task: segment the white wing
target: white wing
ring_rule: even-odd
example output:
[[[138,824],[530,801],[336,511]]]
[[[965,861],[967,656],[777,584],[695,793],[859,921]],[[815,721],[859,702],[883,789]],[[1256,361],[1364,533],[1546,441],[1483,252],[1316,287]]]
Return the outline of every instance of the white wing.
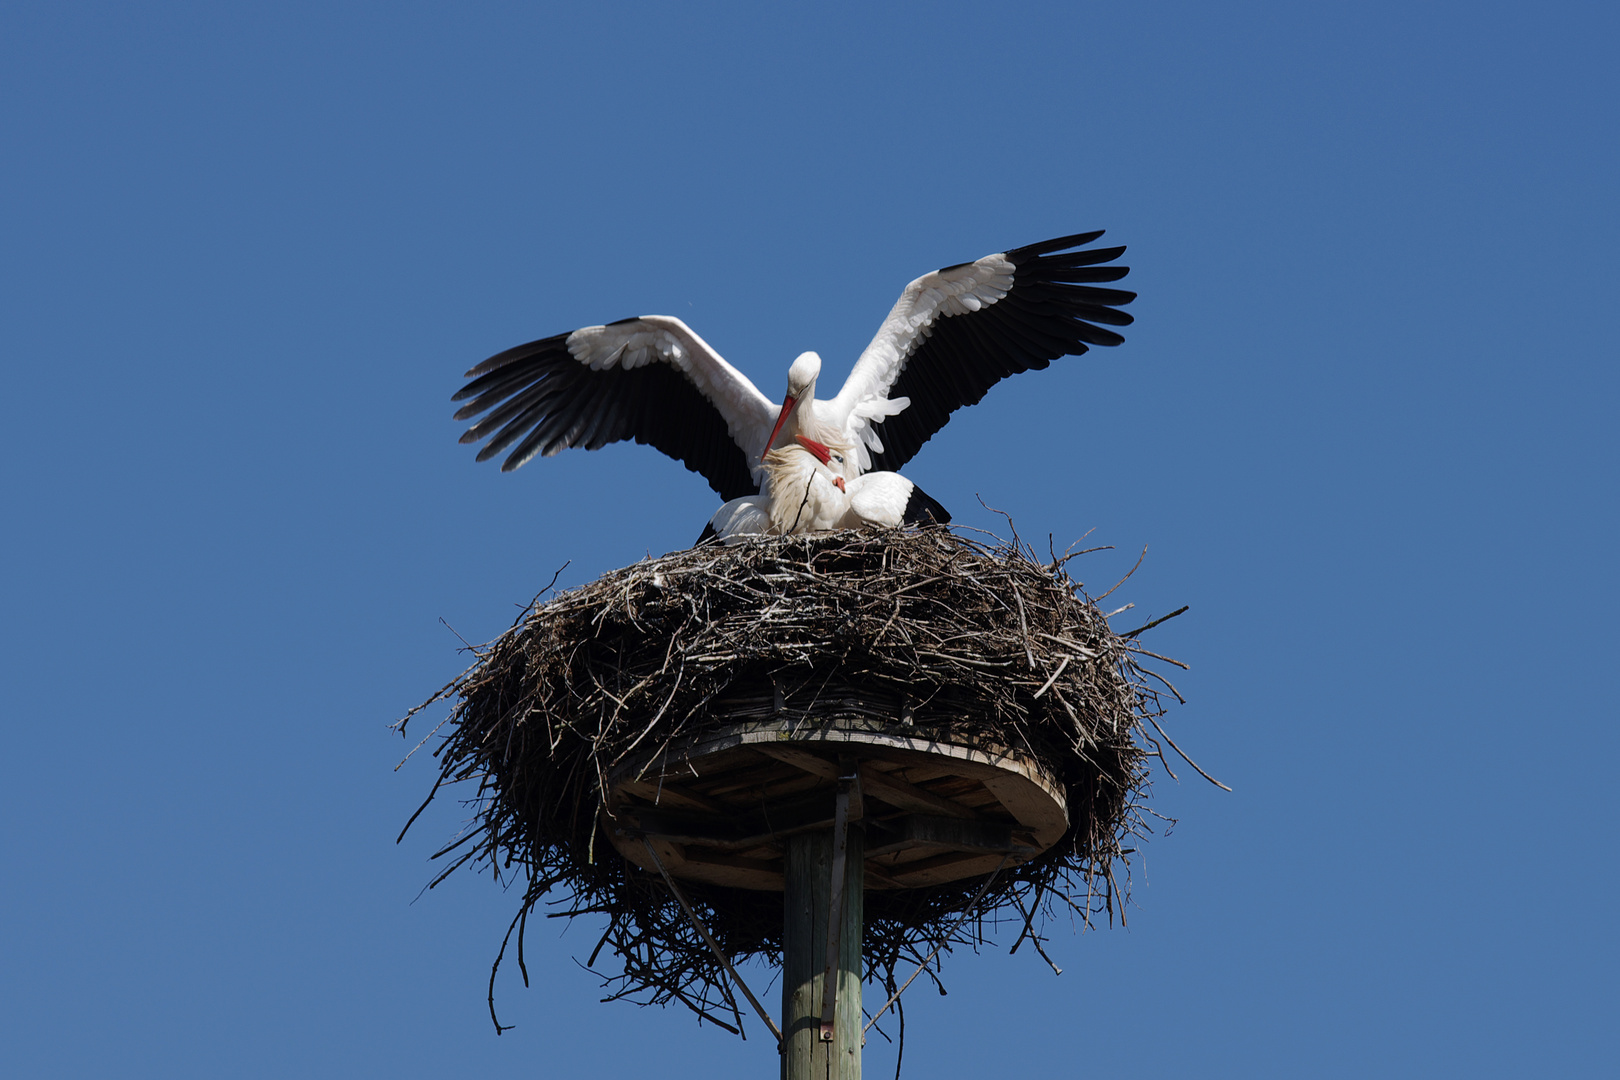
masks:
[[[1095,287],[1093,283],[1119,280],[1129,268],[1101,265],[1122,255],[1124,247],[1073,251],[1103,235],[1099,231],[1053,239],[926,274],[906,287],[827,412],[861,442],[864,468],[895,470],[905,463],[947,420],[955,409],[978,402],[992,385],[1010,374],[1046,367],[1056,356],[1081,354],[1093,345],[1117,345],[1124,338],[1095,324],[1130,325],[1131,316],[1115,309],[1135,299],[1135,293]],[[873,425],[883,424],[881,439]]]
[[[477,456],[484,461],[515,445],[502,466],[504,472],[517,468],[537,454],[552,455],[571,445],[594,449],[613,441],[630,439],[653,446],[701,474],[724,499],[736,498],[759,490],[758,458],[779,408],[677,317],[644,316],[531,342],[495,355],[466,373],[471,380],[452,400],[474,399],[455,414],[457,420],[486,414],[460,438],[464,444],[490,439]]]

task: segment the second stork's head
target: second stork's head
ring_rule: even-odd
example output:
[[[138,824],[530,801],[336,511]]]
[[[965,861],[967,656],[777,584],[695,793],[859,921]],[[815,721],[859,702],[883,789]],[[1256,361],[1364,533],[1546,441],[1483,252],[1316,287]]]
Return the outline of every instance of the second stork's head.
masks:
[[[832,480],[840,492],[846,491],[846,480],[842,474],[845,470],[846,460],[842,449],[830,446],[802,434],[795,434],[794,440],[812,455],[824,466],[828,467],[832,472]]]
[[[821,360],[818,354],[808,350],[798,356],[789,368],[787,387],[779,417],[762,453],[768,451],[774,444],[789,418],[801,410],[805,404],[814,400],[815,385],[821,368]]]

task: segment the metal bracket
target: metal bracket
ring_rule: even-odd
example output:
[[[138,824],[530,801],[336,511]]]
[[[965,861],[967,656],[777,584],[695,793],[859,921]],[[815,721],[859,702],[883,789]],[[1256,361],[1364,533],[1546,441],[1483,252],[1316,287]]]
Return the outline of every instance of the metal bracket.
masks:
[[[864,811],[858,767],[853,758],[841,758],[839,763],[833,832],[833,855],[830,877],[826,964],[823,973],[823,990],[819,1039],[824,1042],[834,1041],[843,898],[848,848],[848,827],[851,821],[861,819]]]

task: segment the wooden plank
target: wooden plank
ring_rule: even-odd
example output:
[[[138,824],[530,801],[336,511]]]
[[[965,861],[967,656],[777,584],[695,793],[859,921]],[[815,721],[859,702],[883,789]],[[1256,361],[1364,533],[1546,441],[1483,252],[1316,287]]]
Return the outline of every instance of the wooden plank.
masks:
[[[774,801],[779,801],[789,796],[808,792],[816,789],[831,790],[826,781],[819,777],[800,772],[796,772],[790,777],[775,781],[762,789],[767,799]]]
[[[783,862],[780,857],[769,859],[747,858],[694,846],[685,852],[688,867],[709,866],[771,876],[780,881],[784,872]]]
[[[1064,808],[1052,801],[1046,794],[1022,777],[1014,774],[1008,774],[1001,777],[989,778],[983,781],[984,786],[1020,824],[1029,829],[1034,835],[1037,846],[1044,850],[1057,842],[1068,829],[1068,820]]]
[[[731,812],[727,807],[707,797],[666,782],[660,787],[656,780],[625,780],[618,785],[619,791],[638,797],[656,806],[662,806],[667,803],[678,808],[717,814],[725,814]]]
[[[866,888],[878,887],[892,889],[904,887],[898,880],[890,875],[885,869],[881,868],[868,858],[864,865],[864,872]]]
[[[742,839],[742,834],[725,819],[678,813],[644,806],[626,806],[619,809],[619,819],[635,830],[640,830],[650,836],[684,844],[691,843],[710,845],[733,843]]]
[[[938,796],[898,778],[870,767],[868,763],[863,762],[859,768],[865,794],[869,797],[892,805],[900,809],[928,814],[941,814],[955,817],[972,818],[977,816],[972,809]]]
[[[653,873],[657,873],[657,866],[648,855],[641,840],[628,838],[622,832],[616,831],[612,834],[614,845],[627,860]],[[653,845],[664,865],[673,874],[678,867],[683,867],[686,861],[683,849],[674,843],[658,838],[652,838]]]
[[[779,837],[810,829],[830,826],[833,816],[832,799],[818,796],[789,803],[770,805],[754,812],[713,817],[671,812],[649,807],[627,806],[619,809],[619,816],[634,829],[679,843],[735,852],[767,843]]]
[[[868,852],[874,855],[901,851],[921,846],[962,851],[1032,855],[1038,853],[1036,849],[1013,843],[1010,825],[986,821],[924,815],[908,815],[885,825],[881,831],[874,829],[868,841]]]
[[[954,777],[929,783],[916,785],[937,796],[959,804],[975,811],[977,816],[983,816],[988,809],[992,817],[1001,817],[1005,812],[998,800],[983,787],[980,778]]]
[[[921,766],[915,763],[895,762],[897,778],[906,780],[914,784],[923,784],[947,776],[961,775],[959,763],[950,760],[942,765],[936,762],[933,766]]]
[[[967,877],[985,876],[995,869],[1004,856],[989,854],[978,854],[953,852],[888,870],[904,887],[913,888],[939,884]],[[1007,866],[1017,865],[1021,858],[1015,856],[1007,858]]]
[[[748,889],[758,891],[780,891],[784,889],[784,877],[779,866],[775,869],[761,869],[754,867],[734,867],[689,859],[682,867],[679,876],[682,880],[694,881],[731,888]]]
[[[795,781],[801,777],[801,773],[793,767],[781,762],[767,761],[748,770],[734,770],[727,774],[724,783],[706,786],[705,790],[712,796],[719,797],[755,790],[765,790],[775,785]]]
[[[786,746],[760,745],[754,748],[761,753],[820,778],[836,780],[838,775],[838,768],[836,762],[812,753]]]
[[[911,839],[894,839],[889,834],[873,833],[868,838],[870,845],[867,853],[869,858],[888,858],[885,866],[891,868],[898,863],[897,856],[903,852],[925,846],[924,842]]]

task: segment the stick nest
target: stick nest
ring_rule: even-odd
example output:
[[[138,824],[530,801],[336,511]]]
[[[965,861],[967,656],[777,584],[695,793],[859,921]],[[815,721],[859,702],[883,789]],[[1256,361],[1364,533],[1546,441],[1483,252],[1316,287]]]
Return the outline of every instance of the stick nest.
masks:
[[[735,547],[705,546],[641,562],[529,607],[508,632],[475,652],[476,663],[412,714],[442,699],[454,702],[434,751],[440,775],[421,810],[448,784],[470,788],[468,826],[434,856],[450,860],[431,885],[469,863],[523,886],[522,900],[491,970],[491,1016],[495,974],[515,933],[524,980],[523,938],[530,915],[608,921],[586,965],[602,977],[610,999],[684,1004],[704,1018],[737,1032],[743,1020],[722,969],[659,877],[626,862],[598,831],[605,778],[619,763],[738,720],[732,704],[760,688],[783,687],[780,708],[790,716],[824,715],[838,688],[859,687],[858,700],[905,709],[920,736],[1014,747],[1034,757],[1066,792],[1071,828],[1055,846],[1031,861],[1002,870],[971,912],[984,880],[866,893],[864,944],[867,978],[893,990],[901,963],[919,964],[935,947],[984,942],[986,929],[1009,921],[1043,953],[1042,925],[1065,910],[1085,925],[1123,913],[1130,853],[1149,829],[1147,759],[1162,760],[1161,695],[1175,688],[1139,661],[1148,656],[1131,633],[1118,634],[1056,556],[1044,563],[1021,541],[984,543],[938,527],[914,531],[846,532],[762,540]],[[782,895],[688,883],[681,887],[722,948],[735,958],[781,963]],[[619,960],[617,974],[594,967],[604,948]]]

